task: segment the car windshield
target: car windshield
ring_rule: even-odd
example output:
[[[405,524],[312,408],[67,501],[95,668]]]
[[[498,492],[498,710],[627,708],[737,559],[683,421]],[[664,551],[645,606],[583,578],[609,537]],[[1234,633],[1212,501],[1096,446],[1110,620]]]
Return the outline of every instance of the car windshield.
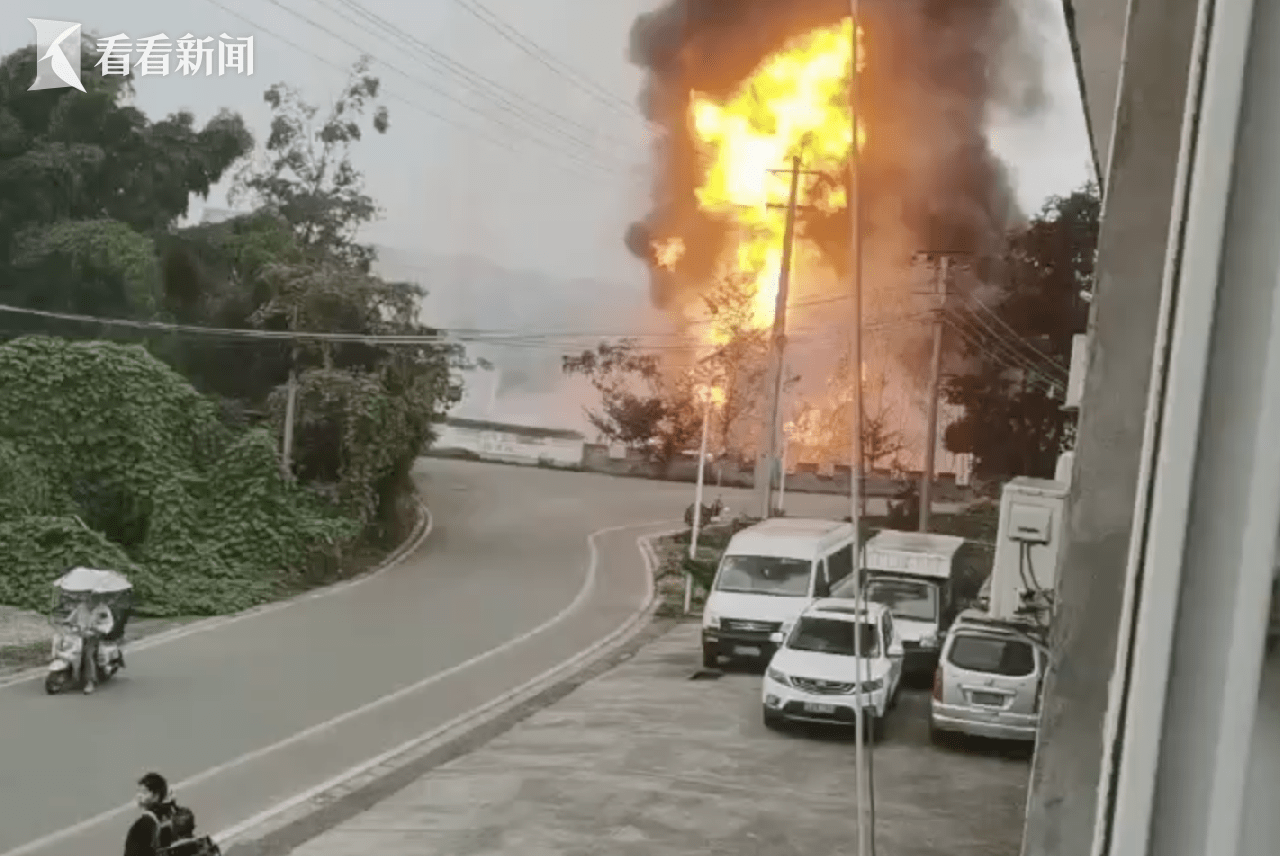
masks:
[[[867,600],[886,606],[895,618],[911,620],[933,622],[938,620],[938,591],[935,585],[920,581],[881,578],[873,578],[867,582]]]
[[[715,586],[716,591],[726,592],[797,597],[808,596],[811,571],[811,562],[804,560],[776,557],[731,555],[724,557]]]
[[[801,617],[788,640],[787,647],[793,650],[818,652],[846,656],[855,656],[855,627],[860,633],[859,643],[862,656],[872,658],[879,656],[877,626],[864,622],[853,622],[829,618]]]
[[[1033,647],[1024,640],[999,636],[962,634],[956,636],[948,658],[949,662],[959,668],[968,671],[1012,677],[1025,677],[1034,673],[1036,667]]]

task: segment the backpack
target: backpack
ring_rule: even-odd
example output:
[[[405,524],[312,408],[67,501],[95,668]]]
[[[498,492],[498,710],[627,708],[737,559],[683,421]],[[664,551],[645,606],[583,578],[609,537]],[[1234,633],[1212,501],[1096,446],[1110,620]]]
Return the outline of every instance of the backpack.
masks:
[[[210,836],[195,837],[196,820],[193,810],[175,803],[170,803],[169,810],[162,813],[148,812],[156,821],[156,827],[153,839],[156,852],[162,856],[221,856],[221,850]]]

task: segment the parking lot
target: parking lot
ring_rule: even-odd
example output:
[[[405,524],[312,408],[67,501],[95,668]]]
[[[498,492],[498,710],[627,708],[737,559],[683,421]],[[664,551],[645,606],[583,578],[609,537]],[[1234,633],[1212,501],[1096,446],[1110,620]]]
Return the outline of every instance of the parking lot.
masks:
[[[759,675],[736,671],[715,679],[691,679],[700,666],[699,626],[681,623],[623,663],[475,751],[442,766],[376,806],[300,847],[298,856],[342,856],[366,852],[422,856],[515,853],[527,856],[612,853],[657,854],[802,854],[850,852],[855,828],[853,742],[833,734],[767,731],[761,722]],[[891,715],[884,740],[873,751],[877,850],[887,856],[1018,856],[1029,764],[1027,752],[988,744],[937,748],[927,738],[928,691],[907,689]]]

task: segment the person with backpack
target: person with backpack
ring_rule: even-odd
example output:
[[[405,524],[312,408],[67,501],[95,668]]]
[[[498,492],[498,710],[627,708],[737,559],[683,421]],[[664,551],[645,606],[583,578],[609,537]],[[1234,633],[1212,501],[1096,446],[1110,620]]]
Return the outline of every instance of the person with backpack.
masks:
[[[195,815],[190,809],[177,804],[164,777],[151,771],[138,780],[137,802],[143,813],[131,827],[126,837],[125,856],[220,856],[221,852],[217,844],[208,836],[197,837]]]
[[[170,796],[168,783],[160,773],[148,772],[138,780],[135,799],[142,813],[131,826],[126,836],[123,856],[157,856],[171,843],[173,838],[171,824],[175,806]]]

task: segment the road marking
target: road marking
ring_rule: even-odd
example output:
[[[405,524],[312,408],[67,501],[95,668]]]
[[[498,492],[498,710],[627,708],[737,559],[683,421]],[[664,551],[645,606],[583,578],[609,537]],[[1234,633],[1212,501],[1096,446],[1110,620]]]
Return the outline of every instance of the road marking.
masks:
[[[680,530],[640,536],[635,540],[646,569],[646,585],[644,601],[620,626],[593,644],[521,685],[452,719],[444,724],[363,762],[315,786],[297,794],[233,826],[216,833],[212,836],[225,851],[234,839],[329,791],[355,780],[369,771],[421,747],[429,744],[462,726],[475,724],[476,720],[542,687],[562,673],[570,672],[631,632],[651,609],[656,598],[656,572],[658,559],[652,545],[652,540]]]
[[[131,654],[184,638],[217,629],[249,619],[275,613],[306,602],[331,596],[369,582],[399,566],[422,546],[433,532],[434,518],[426,504],[419,499],[419,505],[425,516],[426,523],[421,532],[407,545],[402,545],[390,560],[369,573],[279,601],[261,605],[233,614],[200,620],[185,626],[146,637],[135,643],[127,643],[126,654]],[[0,680],[0,690],[37,680],[43,680],[48,671],[46,667],[36,667]]]
[[[191,787],[234,769],[322,733],[360,716],[395,702],[520,645],[566,619],[586,601],[596,586],[599,554],[597,539],[603,535],[622,530],[669,524],[670,520],[610,526],[595,530],[587,538],[589,557],[584,581],[573,601],[554,616],[531,630],[440,672],[271,744],[210,768],[173,785],[174,792]],[[136,809],[136,805],[131,802],[100,813],[70,826],[28,842],[4,853],[0,856],[24,856],[50,846]]]

